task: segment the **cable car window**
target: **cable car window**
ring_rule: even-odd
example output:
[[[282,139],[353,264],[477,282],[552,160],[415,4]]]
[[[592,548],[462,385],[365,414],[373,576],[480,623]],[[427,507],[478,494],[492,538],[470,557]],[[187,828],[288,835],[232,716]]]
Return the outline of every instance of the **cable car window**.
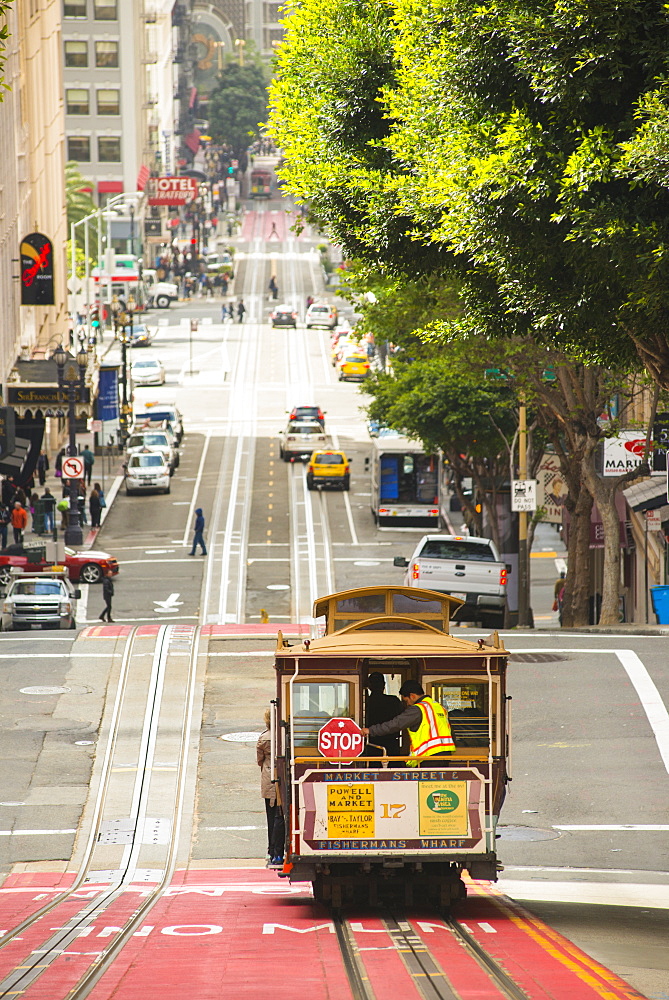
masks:
[[[371,623],[359,626],[355,631],[390,631],[394,632],[403,631],[425,631],[422,627],[422,623],[417,620],[409,622],[407,621],[399,621],[391,619],[380,621],[378,619]],[[433,622],[429,622],[430,625],[438,627],[438,623]]]
[[[295,747],[317,747],[318,730],[332,717],[352,718],[351,699],[351,684],[344,682],[315,680],[306,682],[294,683],[292,691],[292,722]]]
[[[488,683],[450,681],[433,683],[431,693],[433,698],[442,704],[448,711],[452,734],[457,747],[488,747]],[[495,719],[493,715],[493,740],[495,737]]]
[[[392,596],[392,609],[395,614],[423,614],[427,613],[444,614],[444,609],[441,601],[420,599],[416,597],[403,594],[397,593]]]
[[[385,593],[378,594],[360,595],[342,600],[336,602],[336,609],[338,613],[349,614],[377,614],[381,615],[385,613]]]

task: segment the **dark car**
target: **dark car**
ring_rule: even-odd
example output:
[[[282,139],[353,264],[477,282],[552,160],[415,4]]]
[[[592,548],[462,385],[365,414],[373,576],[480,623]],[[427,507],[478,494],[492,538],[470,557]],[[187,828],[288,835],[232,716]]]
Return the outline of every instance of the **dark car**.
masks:
[[[270,315],[270,320],[272,327],[291,327],[296,328],[297,324],[297,313],[287,305],[281,305],[274,308]]]
[[[325,424],[325,411],[316,405],[299,405],[293,407],[291,411],[286,411],[288,414],[288,421],[318,421],[323,428]]]

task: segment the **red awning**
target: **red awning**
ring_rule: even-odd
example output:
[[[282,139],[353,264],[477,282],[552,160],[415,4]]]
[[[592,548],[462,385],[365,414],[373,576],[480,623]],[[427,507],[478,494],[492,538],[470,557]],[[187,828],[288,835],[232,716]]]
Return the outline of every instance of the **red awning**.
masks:
[[[142,165],[139,169],[137,180],[137,190],[142,191],[145,189],[146,183],[150,175],[150,171],[146,165]]]
[[[195,128],[192,133],[184,137],[183,143],[191,150],[193,154],[196,154],[200,146],[200,132]]]
[[[196,87],[191,87],[190,95],[189,100],[189,109],[193,108],[196,102],[198,92]]]
[[[115,193],[122,193],[124,190],[124,186],[122,181],[98,181],[98,193],[102,194]]]

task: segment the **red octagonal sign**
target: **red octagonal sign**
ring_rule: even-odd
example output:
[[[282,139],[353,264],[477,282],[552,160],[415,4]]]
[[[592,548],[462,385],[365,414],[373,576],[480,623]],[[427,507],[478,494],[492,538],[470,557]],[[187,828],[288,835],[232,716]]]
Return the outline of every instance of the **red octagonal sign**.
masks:
[[[324,757],[333,760],[350,760],[358,756],[362,753],[365,743],[365,739],[360,728],[356,722],[347,718],[332,718],[318,731],[318,749]]]

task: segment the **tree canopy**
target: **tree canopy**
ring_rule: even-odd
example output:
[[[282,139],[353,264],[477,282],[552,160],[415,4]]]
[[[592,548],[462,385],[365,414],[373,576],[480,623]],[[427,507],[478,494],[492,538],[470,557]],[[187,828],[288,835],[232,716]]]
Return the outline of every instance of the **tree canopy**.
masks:
[[[210,95],[208,106],[209,129],[215,142],[231,146],[236,157],[240,159],[259,130],[259,124],[267,114],[267,89],[264,69],[260,61],[247,61],[242,67],[235,61],[230,60],[223,67],[218,75],[216,85]]]
[[[383,4],[362,0],[301,0],[289,7],[286,40],[278,58],[278,78],[272,89],[272,127],[286,153],[288,188],[311,203],[313,213],[351,254],[390,270],[411,275],[452,274],[461,285],[470,322],[489,336],[526,334],[599,361],[634,366],[640,359],[659,384],[669,387],[669,10],[658,0],[493,0],[477,5],[465,0],[390,0]]]

